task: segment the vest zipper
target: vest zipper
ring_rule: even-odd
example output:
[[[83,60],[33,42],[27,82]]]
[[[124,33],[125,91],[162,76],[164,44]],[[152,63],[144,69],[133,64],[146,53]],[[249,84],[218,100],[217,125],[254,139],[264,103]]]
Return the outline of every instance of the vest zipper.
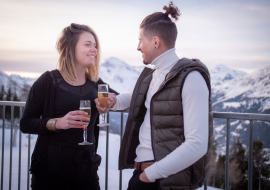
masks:
[[[148,73],[146,73],[144,77],[140,80],[140,85],[142,80],[143,81],[146,77],[154,72],[154,70],[153,70]],[[128,153],[130,151],[126,151],[126,154],[124,154],[124,160],[127,161]],[[135,100],[134,102],[133,100],[132,105],[129,106],[132,107],[133,107],[135,103]],[[130,110],[129,114],[133,114],[134,111],[132,110]],[[134,96],[134,99],[137,99],[138,95],[137,93],[135,98]]]

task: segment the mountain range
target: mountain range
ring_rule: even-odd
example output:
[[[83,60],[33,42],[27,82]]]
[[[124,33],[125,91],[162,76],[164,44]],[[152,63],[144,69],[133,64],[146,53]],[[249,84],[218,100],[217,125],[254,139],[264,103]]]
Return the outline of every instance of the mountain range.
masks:
[[[270,66],[252,73],[248,74],[242,71],[232,69],[223,64],[219,64],[212,69],[210,69],[212,92],[213,111],[224,112],[257,113],[266,114],[270,114]],[[101,64],[100,73],[101,78],[110,85],[110,87],[121,93],[132,91],[135,85],[136,81],[144,67],[145,66],[132,66],[114,57],[111,57]],[[19,97],[22,93],[21,90],[28,86],[31,86],[36,79],[25,78],[15,75],[9,76],[0,71],[0,85],[5,85],[6,92],[9,86],[12,86],[12,91],[17,93]],[[237,120],[231,120],[231,140],[233,141],[239,138],[242,143],[247,144],[248,142],[249,121]],[[270,142],[269,138],[270,134],[270,122],[255,122],[253,136],[254,140],[262,141],[265,147],[270,148]],[[214,129],[215,138],[219,144],[221,152],[223,152],[226,136],[226,120],[218,119],[214,119]],[[110,117],[111,127],[111,131],[115,133],[119,133],[120,118],[118,113],[111,113]],[[25,101],[26,97],[20,99]],[[127,115],[125,114],[124,118],[126,119]]]

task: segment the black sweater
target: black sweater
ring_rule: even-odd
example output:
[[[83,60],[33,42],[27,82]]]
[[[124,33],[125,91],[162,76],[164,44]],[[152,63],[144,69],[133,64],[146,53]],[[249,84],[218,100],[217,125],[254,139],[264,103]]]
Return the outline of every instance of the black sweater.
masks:
[[[48,71],[44,73],[36,80],[31,89],[29,93],[23,114],[22,118],[20,122],[20,128],[23,133],[38,134],[38,138],[32,155],[31,164],[31,173],[38,173],[43,171],[46,169],[47,163],[46,164],[48,142],[51,136],[56,134],[54,132],[50,131],[46,128],[46,124],[48,120],[55,117],[54,111],[55,105],[55,95],[57,87],[58,87],[57,74],[59,75],[59,70],[54,70],[50,72]],[[98,145],[99,127],[97,128],[98,116],[94,125],[95,146],[96,150]],[[104,82],[100,79],[95,83],[89,80],[86,81],[93,83],[96,89],[98,84],[104,84]],[[109,91],[118,94],[115,90],[109,89]],[[96,106],[92,104],[92,107]]]

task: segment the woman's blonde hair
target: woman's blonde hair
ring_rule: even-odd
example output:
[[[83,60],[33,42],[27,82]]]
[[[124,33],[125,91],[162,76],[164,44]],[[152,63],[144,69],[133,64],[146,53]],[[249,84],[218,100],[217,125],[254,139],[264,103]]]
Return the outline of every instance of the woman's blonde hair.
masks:
[[[89,26],[77,24],[72,23],[71,25],[63,29],[63,30],[56,44],[56,48],[58,51],[60,55],[58,62],[58,68],[64,78],[73,81],[77,80],[77,76],[75,70],[76,65],[75,64],[75,50],[80,34],[84,32],[88,32],[92,34],[94,37],[96,42],[97,54],[95,58],[94,65],[88,67],[86,71],[86,75],[90,80],[95,82],[98,81],[99,77],[99,72],[100,50],[100,46],[98,38],[96,34],[93,29],[92,30]]]

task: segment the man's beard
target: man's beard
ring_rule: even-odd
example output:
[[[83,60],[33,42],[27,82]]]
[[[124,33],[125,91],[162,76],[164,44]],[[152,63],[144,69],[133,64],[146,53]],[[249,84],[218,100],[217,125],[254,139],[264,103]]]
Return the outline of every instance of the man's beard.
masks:
[[[149,65],[151,62],[149,64],[149,61],[146,61],[144,57],[143,62],[145,65]]]
[[[145,60],[146,55],[144,53],[145,58],[144,56],[143,62],[145,65],[149,65],[151,62],[149,64],[149,62]],[[142,50],[141,53],[143,53]]]
[[[147,65],[151,64],[145,61],[142,62],[146,65]]]

